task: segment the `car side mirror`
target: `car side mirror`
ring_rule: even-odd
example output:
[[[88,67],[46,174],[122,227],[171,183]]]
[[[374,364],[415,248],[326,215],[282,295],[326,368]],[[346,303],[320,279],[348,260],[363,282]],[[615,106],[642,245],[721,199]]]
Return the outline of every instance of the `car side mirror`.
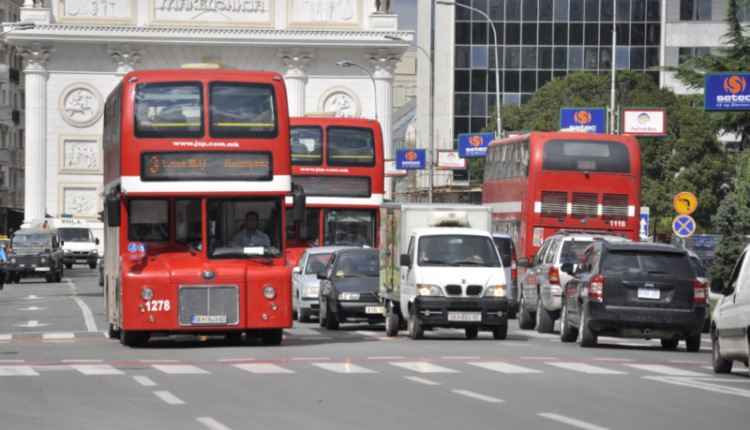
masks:
[[[322,280],[323,280],[327,279],[325,272],[319,272],[315,275],[317,275],[317,279]]]
[[[98,245],[99,245],[100,242],[98,238],[95,238],[95,244]]]
[[[571,263],[564,263],[561,267],[561,271],[562,271],[572,276],[574,275],[575,271],[575,264]]]
[[[528,259],[526,258],[522,258],[517,261],[517,266],[524,267],[530,267],[530,263]]]
[[[411,267],[411,258],[409,254],[401,254],[400,257],[400,266],[404,266]]]
[[[302,272],[301,271],[299,267],[295,266],[296,267],[293,267],[292,271],[294,274],[298,274]]]
[[[722,279],[713,279],[711,282],[710,288],[710,292],[716,294],[724,294],[724,283]]]

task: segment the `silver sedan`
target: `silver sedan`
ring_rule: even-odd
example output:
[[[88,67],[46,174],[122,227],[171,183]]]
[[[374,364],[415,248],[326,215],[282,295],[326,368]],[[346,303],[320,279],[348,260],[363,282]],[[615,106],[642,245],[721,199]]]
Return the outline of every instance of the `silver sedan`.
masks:
[[[318,316],[319,312],[319,303],[318,299],[319,285],[319,280],[316,275],[323,272],[332,253],[335,251],[349,247],[316,247],[305,250],[298,260],[298,264],[293,268],[292,275],[293,303],[293,311],[295,316],[299,322],[309,322],[311,316]]]

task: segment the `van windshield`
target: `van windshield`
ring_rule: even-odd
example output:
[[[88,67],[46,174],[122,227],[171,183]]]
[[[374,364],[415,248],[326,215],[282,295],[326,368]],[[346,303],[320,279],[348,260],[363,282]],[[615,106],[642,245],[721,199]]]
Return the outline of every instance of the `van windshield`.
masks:
[[[90,230],[86,228],[59,228],[58,231],[61,240],[67,242],[93,242]]]
[[[13,237],[12,242],[11,249],[36,248],[51,247],[52,241],[52,235],[19,235]]]
[[[424,236],[419,239],[418,256],[418,265],[423,266],[472,266],[501,267],[495,246],[490,238],[482,236],[460,235],[437,235],[433,236]]]

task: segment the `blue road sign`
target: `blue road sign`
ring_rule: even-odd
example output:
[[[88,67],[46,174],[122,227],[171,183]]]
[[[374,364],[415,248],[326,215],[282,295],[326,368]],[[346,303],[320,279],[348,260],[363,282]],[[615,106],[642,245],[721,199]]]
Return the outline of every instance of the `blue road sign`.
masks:
[[[674,233],[679,237],[684,238],[690,237],[694,233],[696,228],[696,224],[693,218],[688,215],[680,215],[674,219],[672,225]]]
[[[606,121],[605,108],[562,108],[560,111],[560,129],[575,129],[592,133],[604,134],[606,131],[605,127]]]
[[[485,157],[490,142],[494,139],[494,135],[491,133],[485,133],[481,134],[459,134],[458,138],[459,148],[459,157],[463,158],[478,157]]]
[[[695,244],[692,250],[709,251],[714,251],[714,237],[710,236],[695,235],[694,240],[695,238]]]
[[[704,106],[705,110],[750,110],[750,82],[750,73],[707,73],[705,76],[705,85]]]
[[[396,169],[426,169],[426,150],[411,149],[409,150],[396,150]]]
[[[128,246],[128,251],[131,252],[136,252],[138,248],[138,245],[135,243],[129,243]]]
[[[639,235],[641,240],[646,240],[648,239],[649,227],[649,214],[643,213],[640,214],[639,231]]]

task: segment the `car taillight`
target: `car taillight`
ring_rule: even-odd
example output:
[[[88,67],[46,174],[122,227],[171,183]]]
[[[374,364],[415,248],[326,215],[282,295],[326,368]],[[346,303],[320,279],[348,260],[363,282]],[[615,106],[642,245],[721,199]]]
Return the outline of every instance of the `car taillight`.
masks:
[[[694,303],[706,303],[706,299],[707,293],[706,294],[707,286],[705,283],[702,283],[696,279],[694,282]]]
[[[558,268],[553,266],[554,267],[550,267],[548,274],[549,282],[552,285],[560,285],[559,275],[559,271]]]
[[[513,280],[517,278],[517,259],[516,254],[514,250],[512,250],[511,253],[511,279]]]
[[[601,300],[603,297],[603,275],[598,275],[591,280],[589,284],[588,293],[588,299],[597,299]]]

